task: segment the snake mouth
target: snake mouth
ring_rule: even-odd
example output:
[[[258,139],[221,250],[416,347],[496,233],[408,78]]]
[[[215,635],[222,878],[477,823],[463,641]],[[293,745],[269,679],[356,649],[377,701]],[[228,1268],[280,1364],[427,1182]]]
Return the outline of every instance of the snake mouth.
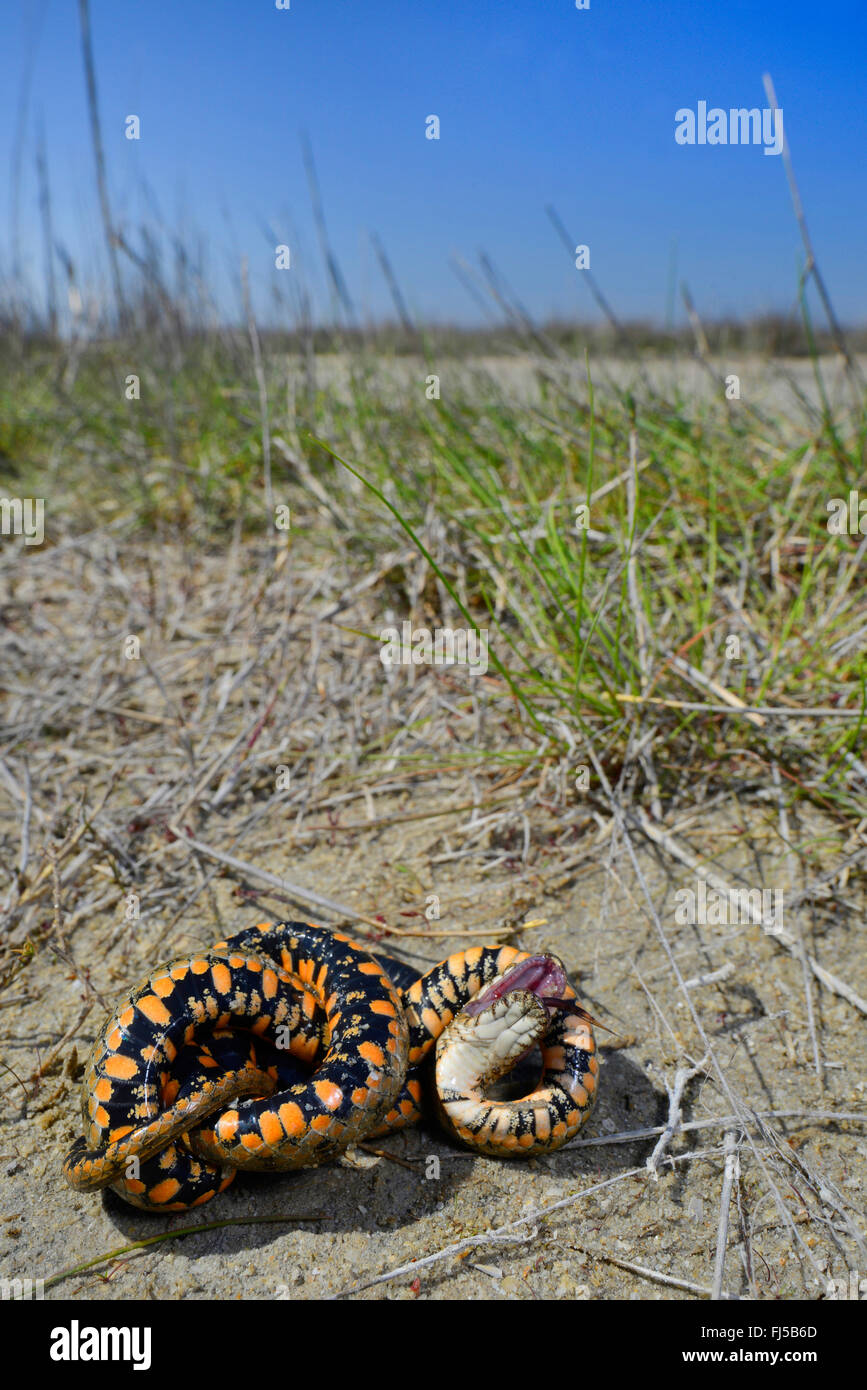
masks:
[[[549,1011],[572,1007],[572,1002],[561,997],[568,984],[564,969],[557,959],[549,955],[534,955],[519,963],[504,973],[502,977],[477,995],[465,1005],[464,1012],[470,1015],[479,1014],[506,995],[517,990],[533,992]]]

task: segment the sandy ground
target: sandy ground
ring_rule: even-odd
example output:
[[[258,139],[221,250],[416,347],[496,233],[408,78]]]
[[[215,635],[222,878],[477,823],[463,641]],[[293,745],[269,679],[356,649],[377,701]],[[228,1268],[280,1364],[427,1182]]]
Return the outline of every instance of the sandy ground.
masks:
[[[703,1049],[622,847],[608,871],[609,835],[581,868],[557,874],[546,891],[533,871],[480,878],[467,860],[458,873],[431,868],[430,826],[400,836],[398,874],[393,857],[394,835],[384,831],[357,836],[350,847],[316,845],[292,858],[295,881],[329,888],[367,912],[372,905],[401,910],[394,882],[410,880],[401,902],[418,902],[419,888],[442,896],[441,929],[502,920],[512,903],[549,922],[519,938],[528,947],[548,946],[563,955],[591,1011],[620,1036],[601,1033],[603,1067],[598,1107],[579,1139],[557,1154],[521,1164],[474,1158],[433,1131],[409,1132],[378,1143],[392,1158],[360,1154],[332,1166],[281,1178],[241,1176],[226,1194],[191,1216],[147,1217],[108,1195],[73,1193],[59,1175],[61,1156],[79,1129],[78,1087],[63,1068],[74,1046],[83,1055],[93,1035],[92,1018],[78,1029],[26,1107],[20,1085],[5,1086],[0,1231],[3,1277],[43,1279],[147,1237],[214,1221],[243,1221],[109,1259],[50,1288],[46,1296],[89,1298],[307,1299],[353,1290],[387,1271],[433,1254],[466,1237],[492,1233],[470,1250],[374,1286],[359,1296],[399,1298],[683,1298],[710,1285],[719,1223],[724,1117],[732,1109],[714,1076],[699,1075],[686,1087],[683,1119],[713,1123],[675,1137],[656,1178],[642,1169],[656,1138],[620,1142],[614,1136],[660,1124],[667,1114],[666,1090],[687,1053],[699,1061]],[[862,1188],[867,1137],[863,1124],[814,1119],[833,1111],[864,1113],[863,1024],[851,1005],[811,983],[824,1073],[817,1079],[806,1019],[802,965],[759,926],[675,924],[673,892],[696,881],[688,872],[671,876],[645,845],[639,860],[679,968],[686,979],[734,966],[724,980],[690,989],[698,1015],[730,1086],[755,1110],[798,1112],[739,1142],[740,1175],[735,1187],[724,1287],[733,1292],[762,1298],[821,1297],[825,1278],[844,1278],[859,1261],[851,1230],[863,1228]],[[25,997],[2,1012],[5,1064],[26,1077],[75,1021],[83,993],[61,963],[45,951],[28,968]],[[776,813],[751,811],[749,832],[739,813],[724,806],[680,830],[684,844],[715,844],[715,865],[735,883],[780,885],[780,862],[769,855]],[[864,993],[863,903],[853,912],[810,931],[810,948],[828,968]],[[127,942],[127,961],[104,957],[90,962],[91,981],[107,997],[114,996],[155,957],[145,935]],[[159,954],[170,956],[216,935],[204,912],[175,930]],[[215,895],[224,920],[240,924],[263,914],[239,907],[225,878]],[[88,938],[103,934],[111,920],[81,921],[68,935],[79,960],[88,960]],[[434,942],[416,938],[404,956],[421,967],[446,953]],[[623,1267],[623,1262],[683,1283],[671,1286]],[[281,856],[272,852],[260,863],[279,868]],[[539,834],[537,862],[544,864],[544,833]]]
[[[636,361],[592,353],[589,373],[596,391],[634,390],[642,394],[650,387],[664,399],[680,400],[689,412],[715,399],[724,400],[726,378],[737,376],[737,399],[727,402],[733,413],[747,407],[761,410],[784,421],[788,416],[802,421],[804,401],[817,411],[823,403],[814,366],[810,358],[768,358],[740,351],[714,355],[703,362],[694,357],[656,358],[649,354]],[[586,395],[588,376],[581,352],[547,360],[517,352],[512,356],[483,356],[445,360],[439,373],[439,389],[444,399],[470,392],[477,385],[483,399],[487,383],[493,382],[512,405],[539,405],[543,382],[557,382],[583,400]],[[439,365],[409,356],[384,360],[376,376],[383,398],[400,404],[410,391],[423,389],[428,373]],[[845,411],[853,406],[853,395],[842,358],[829,354],[819,360],[823,388],[832,410]],[[350,400],[350,361],[345,355],[325,354],[316,357],[316,383]],[[867,354],[856,358],[861,372],[867,375]]]
[[[5,1078],[0,1101],[0,1278],[45,1280],[47,1298],[307,1299],[356,1291],[362,1298],[696,1298],[712,1288],[728,1139],[732,1183],[723,1289],[744,1298],[826,1297],[828,1282],[867,1268],[863,1187],[867,1147],[863,1012],[817,978],[817,968],[867,997],[863,879],[841,867],[853,848],[834,821],[790,808],[791,839],[808,857],[787,855],[775,793],[732,760],[731,785],[696,811],[688,800],[705,769],[684,769],[688,785],[662,827],[687,854],[737,887],[783,892],[783,921],[816,969],[758,923],[676,920],[677,890],[697,887],[696,871],[632,825],[635,864],[605,804],[563,798],[514,782],[496,808],[471,806],[488,781],[452,770],[466,721],[509,729],[512,710],[467,713],[447,675],[429,670],[416,689],[383,689],[377,662],[359,673],[350,634],[370,627],[370,614],[343,607],[330,625],[320,619],[340,590],[302,571],[288,592],[303,635],[285,621],[282,591],[264,619],[257,573],[236,577],[227,558],[121,557],[103,535],[83,560],[73,548],[34,554],[25,573],[10,569],[4,675],[11,673],[15,750],[0,757],[0,836],[9,866],[21,854],[25,756],[30,758],[34,795],[28,880],[10,888],[14,922],[1,943],[0,1052]],[[405,1132],[329,1167],[280,1178],[242,1176],[226,1194],[190,1216],[147,1217],[109,1195],[73,1193],[60,1175],[61,1158],[80,1131],[80,1070],[102,1016],[93,994],[110,1003],[154,964],[262,919],[311,914],[268,898],[254,874],[225,873],[165,834],[154,789],[172,788],[162,811],[187,816],[204,842],[415,935],[383,935],[382,948],[423,968],[508,923],[514,945],[560,953],[590,1011],[613,1031],[597,1034],[603,1059],[598,1106],[580,1137],[558,1153],[520,1164],[472,1157],[435,1130]],[[58,931],[44,854],[56,779],[61,808],[85,798],[92,827],[63,861]],[[246,762],[250,733],[269,701],[268,664],[241,683],[237,673],[268,638],[277,678],[292,659],[286,708]],[[330,760],[382,734],[364,797],[331,800]],[[325,787],[302,832],[270,790],[287,741],[303,787]],[[146,630],[145,653],[163,685],[119,673],[118,633]],[[437,717],[408,749],[428,770],[387,772],[393,730],[408,734],[421,707]],[[669,1114],[668,1092],[681,1069],[694,1072],[682,1091],[682,1120],[652,1173],[645,1167]],[[208,756],[190,770],[178,734],[180,709]],[[124,898],[144,872],[142,919],[124,921]],[[192,1226],[202,1231],[129,1252],[125,1246]],[[426,897],[441,897],[440,921],[424,924]],[[98,805],[113,774],[122,774],[104,813]],[[155,809],[145,828],[134,825],[143,801]],[[701,370],[680,363],[688,389]],[[71,810],[57,836],[76,831]],[[162,588],[172,563],[180,577]],[[33,906],[16,914],[21,892]]]

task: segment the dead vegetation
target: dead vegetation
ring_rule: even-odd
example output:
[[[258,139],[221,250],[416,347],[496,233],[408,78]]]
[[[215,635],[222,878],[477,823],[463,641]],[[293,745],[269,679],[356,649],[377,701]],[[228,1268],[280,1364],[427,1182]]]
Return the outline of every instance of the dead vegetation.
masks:
[[[843,707],[810,718],[782,706],[749,729],[728,722],[740,699],[678,657],[696,698],[682,704],[697,735],[673,744],[648,696],[624,689],[622,722],[580,742],[570,714],[539,730],[502,674],[431,666],[384,671],[374,640],[396,582],[414,623],[450,616],[438,572],[396,533],[373,571],[337,545],[323,564],[323,537],[298,527],[268,546],[231,536],[222,548],[153,544],[117,525],[62,536],[32,555],[4,547],[2,839],[11,874],[3,905],[4,1102],[14,1154],[26,1155],[28,1126],[45,1122],[51,1142],[40,1154],[41,1180],[60,1189],[59,1157],[77,1125],[76,1067],[110,1000],[148,965],[253,919],[297,914],[355,923],[360,936],[423,967],[464,942],[485,938],[559,950],[607,1026],[601,1103],[588,1133],[522,1178],[511,1165],[475,1161],[503,1200],[495,1220],[482,1219],[460,1175],[449,1220],[475,1227],[456,1240],[441,1240],[433,1213],[413,1210],[431,1143],[447,1171],[466,1175],[468,1158],[429,1136],[385,1144],[410,1172],[378,1198],[383,1217],[403,1211],[411,1256],[386,1237],[344,1292],[421,1281],[433,1296],[512,1278],[518,1294],[556,1289],[566,1246],[575,1289],[610,1295],[816,1297],[866,1263],[856,1156],[863,1146],[863,869],[862,764],[853,752],[831,798],[812,785],[822,728],[848,728]],[[741,884],[778,887],[786,896],[785,930],[775,935],[758,919],[679,925],[673,917],[673,891],[702,877],[724,897]],[[587,789],[575,789],[578,758],[591,768]],[[292,1242],[322,1239],[305,1226]],[[719,756],[706,757],[708,730]]]

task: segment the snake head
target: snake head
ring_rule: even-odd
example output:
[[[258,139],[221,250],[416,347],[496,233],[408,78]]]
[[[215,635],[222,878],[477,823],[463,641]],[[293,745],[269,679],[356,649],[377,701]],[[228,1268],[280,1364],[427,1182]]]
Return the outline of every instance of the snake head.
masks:
[[[548,953],[533,955],[504,971],[465,1005],[463,1012],[471,1016],[478,1015],[512,992],[519,991],[533,994],[541,1001],[551,1015],[557,1009],[574,1008],[574,994],[571,999],[563,997],[567,991],[571,994],[564,966],[556,956]]]

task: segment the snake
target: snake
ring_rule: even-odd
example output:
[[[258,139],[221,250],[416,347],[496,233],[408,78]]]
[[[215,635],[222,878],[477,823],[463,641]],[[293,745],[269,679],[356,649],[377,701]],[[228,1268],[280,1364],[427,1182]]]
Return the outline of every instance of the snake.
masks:
[[[239,1171],[288,1171],[332,1161],[353,1144],[397,1131],[423,1117],[425,1064],[435,1053],[436,1111],[445,1129],[465,1146],[490,1156],[519,1157],[554,1150],[574,1136],[594,1107],[599,1065],[591,1018],[581,1007],[557,956],[523,952],[508,946],[476,946],[453,954],[423,974],[393,957],[372,954],[367,945],[314,923],[286,921],[249,927],[206,950],[163,963],[119,1000],[97,1035],[82,1080],[83,1134],[62,1161],[63,1176],[76,1191],[110,1187],[129,1204],[148,1211],[175,1212],[204,1204],[228,1187]],[[542,1075],[528,1095],[507,1101],[489,1098],[492,1085],[538,1045],[542,1055]]]

